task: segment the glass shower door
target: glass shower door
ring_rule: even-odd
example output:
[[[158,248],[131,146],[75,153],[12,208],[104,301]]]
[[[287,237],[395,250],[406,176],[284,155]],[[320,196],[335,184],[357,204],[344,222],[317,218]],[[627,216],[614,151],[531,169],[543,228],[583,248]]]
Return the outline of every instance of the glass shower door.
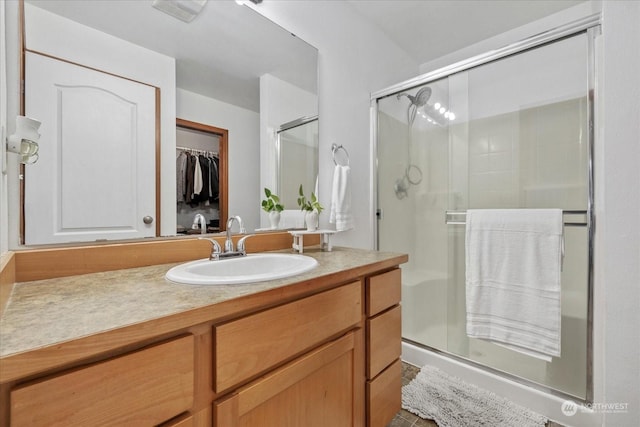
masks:
[[[587,391],[589,244],[586,220],[590,148],[588,125],[589,116],[588,51],[587,34],[582,34],[491,62],[377,99],[378,206],[382,213],[378,226],[378,249],[408,252],[410,261],[403,266],[403,337],[407,340],[584,399]],[[466,337],[465,268],[465,213],[467,209],[493,209],[497,208],[559,208],[565,211],[565,255],[562,274],[562,356],[548,362],[518,353],[487,341]]]
[[[378,230],[379,249],[410,253],[409,260],[403,267],[403,336],[407,339],[439,348],[447,349],[448,247],[448,232],[443,216],[449,204],[449,125],[456,114],[447,109],[449,94],[448,78],[431,83],[380,99],[378,103],[378,204],[382,212]]]

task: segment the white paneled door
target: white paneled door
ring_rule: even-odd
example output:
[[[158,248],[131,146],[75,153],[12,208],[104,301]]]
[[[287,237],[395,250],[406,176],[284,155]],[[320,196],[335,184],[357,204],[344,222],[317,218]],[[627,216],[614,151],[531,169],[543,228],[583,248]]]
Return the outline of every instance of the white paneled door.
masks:
[[[155,236],[156,224],[156,182],[155,173],[156,133],[156,89],[150,86],[34,53],[28,52],[26,56],[25,79],[25,110],[27,116],[36,118],[42,122],[38,163],[25,167],[25,244],[41,244],[134,238]]]

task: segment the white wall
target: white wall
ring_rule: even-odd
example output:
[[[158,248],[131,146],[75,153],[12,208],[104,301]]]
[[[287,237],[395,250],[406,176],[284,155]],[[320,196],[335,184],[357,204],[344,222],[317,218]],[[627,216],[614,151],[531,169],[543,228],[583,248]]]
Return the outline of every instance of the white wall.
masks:
[[[333,244],[367,248],[374,248],[373,227],[375,223],[371,198],[372,164],[370,134],[370,93],[413,76],[417,73],[418,65],[374,26],[361,18],[347,3],[329,0],[306,1],[290,0],[265,0],[254,9],[319,49],[319,185],[320,202],[327,209],[320,216],[320,227],[333,227],[328,224],[333,165],[331,143],[342,145],[349,151],[353,183],[352,201],[355,229],[335,235]]]
[[[228,130],[228,159],[230,165],[239,165],[228,169],[229,178],[228,189],[228,212],[229,216],[240,215],[247,229],[251,230],[259,227],[260,197],[260,169],[250,165],[260,165],[259,129],[260,117],[258,113],[181,89],[177,89],[176,94],[177,103],[176,110],[176,117],[226,129]]]
[[[596,204],[597,214],[596,257],[596,318],[597,332],[594,338],[598,368],[596,379],[603,402],[628,403],[627,413],[605,414],[606,426],[640,426],[640,315],[640,182],[640,49],[640,1],[603,1],[602,61],[599,65],[600,103],[596,164]]]

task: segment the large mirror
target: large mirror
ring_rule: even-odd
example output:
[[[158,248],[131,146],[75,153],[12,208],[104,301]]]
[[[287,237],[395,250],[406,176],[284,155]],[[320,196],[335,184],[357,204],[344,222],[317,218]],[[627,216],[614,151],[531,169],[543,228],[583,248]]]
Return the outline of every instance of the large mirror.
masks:
[[[260,199],[263,187],[279,182],[278,171],[287,168],[276,160],[277,130],[284,124],[304,117],[317,116],[317,49],[265,18],[250,7],[228,0],[209,1],[191,22],[183,22],[151,6],[153,1],[125,0],[24,0],[25,43],[27,54],[43,55],[140,83],[156,89],[155,182],[157,195],[155,212],[138,215],[151,223],[152,236],[175,236],[180,222],[191,215],[178,207],[176,197],[177,119],[225,131],[228,135],[226,160],[227,180],[226,208],[228,215],[242,215],[247,229],[260,228]],[[38,163],[52,162],[59,157],[58,146],[52,143],[50,159],[42,152]],[[124,234],[96,238],[88,232],[84,241],[125,238]],[[204,209],[211,214],[208,223],[223,217],[213,209]],[[28,166],[25,170],[25,187],[38,185],[30,180]],[[74,203],[75,216],[87,219],[76,211],[84,203]],[[35,238],[26,244],[53,243]],[[24,205],[24,218],[28,217],[31,204]],[[67,176],[67,181],[87,178]],[[29,61],[25,71],[29,85]],[[205,150],[217,155],[217,149]],[[76,237],[66,241],[83,241]],[[294,157],[286,160],[298,163]],[[97,222],[97,228],[106,226]],[[25,233],[29,234],[27,221]]]

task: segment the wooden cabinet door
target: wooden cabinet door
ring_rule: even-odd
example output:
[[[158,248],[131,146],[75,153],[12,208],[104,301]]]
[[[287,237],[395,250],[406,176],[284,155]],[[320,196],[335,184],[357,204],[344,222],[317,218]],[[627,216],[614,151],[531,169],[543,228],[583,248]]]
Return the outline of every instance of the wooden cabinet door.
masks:
[[[156,236],[156,89],[150,86],[34,53],[28,52],[26,56],[25,95],[26,114],[41,121],[38,161],[25,170],[25,244],[39,244],[149,237]]]
[[[214,404],[214,427],[301,427],[352,427],[357,419],[354,408],[354,401],[358,395],[357,388],[363,385],[358,383],[355,337],[352,332],[311,352],[304,356],[236,391],[229,397]]]

